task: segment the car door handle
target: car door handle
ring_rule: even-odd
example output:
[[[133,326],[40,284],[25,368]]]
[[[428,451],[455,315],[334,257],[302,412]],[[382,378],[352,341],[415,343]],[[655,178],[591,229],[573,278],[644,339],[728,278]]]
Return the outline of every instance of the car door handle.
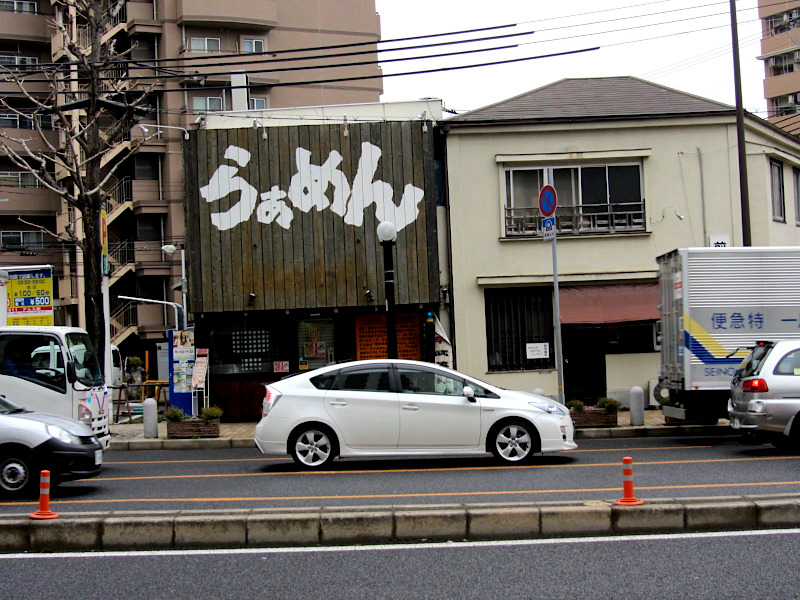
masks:
[[[330,401],[330,405],[333,406],[346,406],[349,404],[345,401]]]
[[[417,411],[421,408],[420,407],[416,405],[403,405],[401,408],[404,410],[413,411]]]

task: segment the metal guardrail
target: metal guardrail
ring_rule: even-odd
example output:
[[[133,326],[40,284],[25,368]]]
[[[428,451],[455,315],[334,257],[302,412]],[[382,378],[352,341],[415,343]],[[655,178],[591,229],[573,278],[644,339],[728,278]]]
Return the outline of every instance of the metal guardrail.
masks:
[[[556,212],[556,232],[560,235],[583,235],[625,233],[645,231],[644,202],[617,203],[576,206],[559,206]],[[505,234],[509,237],[536,236],[542,235],[542,216],[537,208],[523,207],[505,207]]]

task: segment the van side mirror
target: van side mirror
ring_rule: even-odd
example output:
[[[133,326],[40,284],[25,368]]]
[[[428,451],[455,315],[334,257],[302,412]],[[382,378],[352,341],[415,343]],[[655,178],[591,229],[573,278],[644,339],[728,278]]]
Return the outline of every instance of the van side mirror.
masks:
[[[469,386],[464,386],[462,393],[470,402],[476,402],[474,390]]]
[[[75,365],[74,361],[68,360],[66,363],[66,371],[67,379],[70,384],[77,382],[77,377]]]

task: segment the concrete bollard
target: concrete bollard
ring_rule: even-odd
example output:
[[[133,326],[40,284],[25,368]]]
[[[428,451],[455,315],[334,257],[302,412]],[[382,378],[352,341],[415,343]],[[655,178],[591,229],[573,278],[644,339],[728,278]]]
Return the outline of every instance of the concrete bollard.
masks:
[[[544,390],[540,388],[537,388],[533,390],[533,393],[538,395],[545,396],[545,394]]]
[[[158,438],[158,418],[157,403],[154,398],[146,398],[143,404],[143,413],[144,435],[145,438]]]
[[[643,387],[635,386],[630,389],[630,424],[633,426],[639,426],[644,425],[644,396]]]

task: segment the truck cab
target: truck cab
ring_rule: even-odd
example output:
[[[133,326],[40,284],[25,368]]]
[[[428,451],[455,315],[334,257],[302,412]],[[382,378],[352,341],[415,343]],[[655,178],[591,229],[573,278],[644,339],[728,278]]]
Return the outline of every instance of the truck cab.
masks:
[[[94,349],[85,330],[71,327],[40,327],[10,326],[0,328],[0,395],[15,404],[37,412],[53,414],[80,420],[90,426],[100,443],[107,449],[110,441],[109,426],[109,415],[111,411],[111,402]]]

